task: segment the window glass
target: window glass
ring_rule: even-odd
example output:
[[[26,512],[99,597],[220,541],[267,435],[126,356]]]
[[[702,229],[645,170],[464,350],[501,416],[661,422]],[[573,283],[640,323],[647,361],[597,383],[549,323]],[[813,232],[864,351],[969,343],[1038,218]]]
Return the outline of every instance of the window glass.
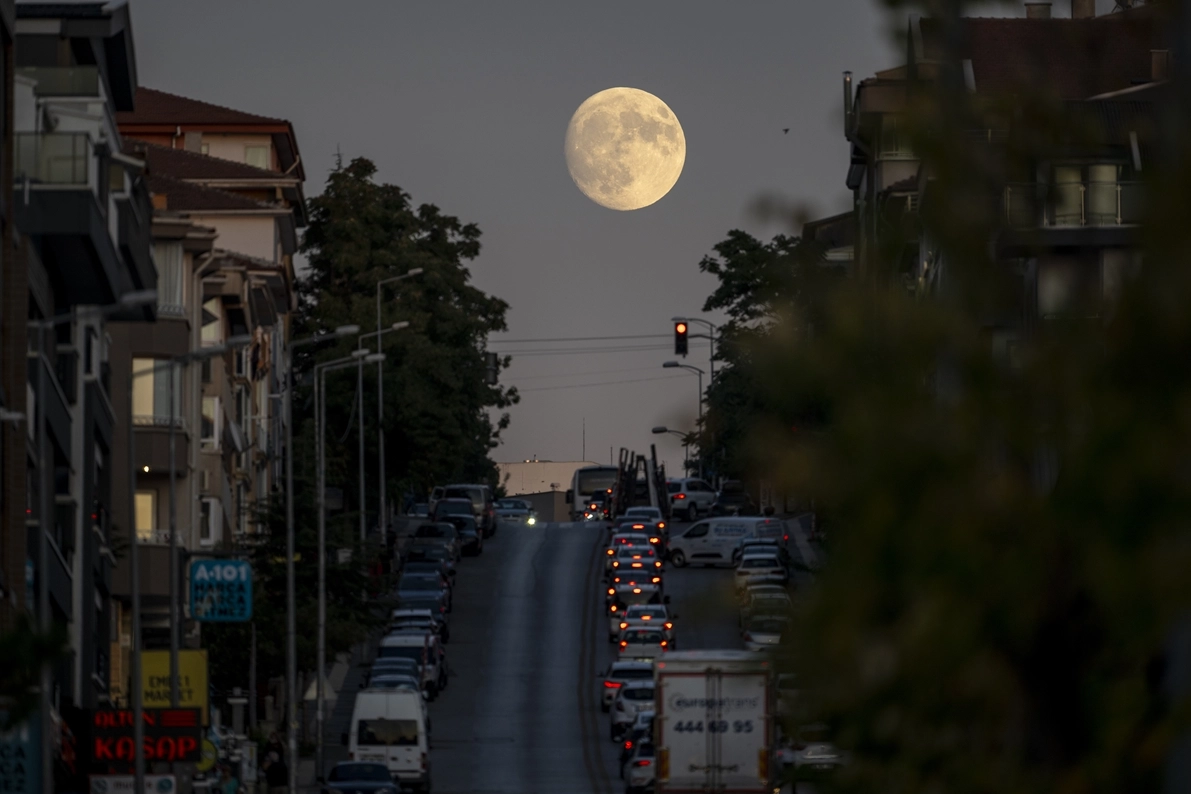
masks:
[[[204,397],[202,401],[201,440],[204,446],[209,448],[218,449],[219,445],[219,397]]]
[[[359,720],[357,728],[358,745],[413,746],[418,745],[418,728],[416,720],[396,720],[379,718],[368,720]]]
[[[166,314],[181,315],[183,311],[184,268],[184,255],[181,242],[155,242],[153,246],[153,257],[157,267],[158,275],[157,289],[159,311]]]
[[[270,169],[269,156],[269,146],[265,145],[250,145],[245,147],[245,163],[256,168],[266,169]]]
[[[136,515],[136,527],[138,539],[143,541],[152,539],[153,531],[156,527],[156,492],[152,490],[138,490],[135,497]]]
[[[703,537],[707,535],[709,524],[702,522],[690,528],[683,537],[690,538],[694,538]]]

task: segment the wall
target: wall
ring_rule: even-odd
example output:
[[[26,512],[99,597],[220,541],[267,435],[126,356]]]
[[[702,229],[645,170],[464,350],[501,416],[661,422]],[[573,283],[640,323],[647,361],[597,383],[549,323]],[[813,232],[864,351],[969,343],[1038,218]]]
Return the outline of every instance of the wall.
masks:
[[[276,261],[276,218],[269,216],[225,216],[221,215],[205,216],[196,212],[191,219],[197,224],[214,228],[217,232],[216,246],[221,249],[239,253],[271,262]]]
[[[275,153],[272,147],[272,136],[268,134],[232,134],[204,133],[202,137],[202,143],[208,147],[207,155],[242,163],[246,162],[245,157],[245,146],[254,145],[268,145],[270,149],[269,156],[270,170],[277,170]]]

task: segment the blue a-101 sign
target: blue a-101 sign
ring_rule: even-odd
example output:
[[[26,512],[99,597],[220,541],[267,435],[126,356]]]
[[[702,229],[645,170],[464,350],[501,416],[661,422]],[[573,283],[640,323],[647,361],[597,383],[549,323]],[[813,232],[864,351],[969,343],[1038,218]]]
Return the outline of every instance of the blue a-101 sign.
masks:
[[[252,570],[249,562],[242,560],[193,560],[190,567],[191,612],[193,619],[201,621],[234,622],[249,621],[252,616]]]

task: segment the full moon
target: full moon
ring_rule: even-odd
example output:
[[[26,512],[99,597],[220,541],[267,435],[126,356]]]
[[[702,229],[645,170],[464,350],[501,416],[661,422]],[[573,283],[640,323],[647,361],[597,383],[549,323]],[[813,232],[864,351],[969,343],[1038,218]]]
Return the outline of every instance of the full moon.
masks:
[[[640,209],[656,202],[667,194],[678,180],[685,162],[686,144],[683,130],[676,116],[664,102],[650,93],[635,88],[617,87],[599,92],[583,102],[571,118],[565,138],[565,154],[569,172],[576,185],[588,198],[607,208],[624,211]]]

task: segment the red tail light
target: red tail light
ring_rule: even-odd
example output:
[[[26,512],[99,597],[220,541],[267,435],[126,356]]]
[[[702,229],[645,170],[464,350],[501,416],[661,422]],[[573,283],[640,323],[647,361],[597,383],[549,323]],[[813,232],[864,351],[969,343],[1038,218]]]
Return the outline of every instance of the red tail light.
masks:
[[[663,648],[667,646],[667,641],[663,640],[660,644]]]
[[[784,542],[789,540],[789,536],[790,535],[786,534],[783,537]]]
[[[673,628],[673,624],[670,622],[665,622],[664,627],[668,630],[669,630]]]
[[[661,582],[661,577],[655,576],[652,579],[652,583],[657,584]]]
[[[610,689],[618,689],[622,686],[622,682],[607,680],[603,682],[604,687]]]
[[[626,642],[628,641],[621,641],[620,643],[620,647],[622,648],[626,648],[628,643]]]
[[[646,767],[652,765],[652,760],[648,759],[640,759],[636,761],[632,764],[636,767]]]
[[[680,493],[675,496],[676,499],[685,499],[686,495],[682,493]]]
[[[656,544],[660,542],[660,538],[656,537],[652,537],[651,536],[650,541],[652,544]]]
[[[624,743],[624,749],[627,750],[631,750],[633,743],[631,740],[626,740]]]
[[[627,628],[628,625],[627,622],[621,622],[618,626],[622,629]]]
[[[617,608],[618,609],[616,605],[612,605],[609,610],[614,613],[617,612]]]
[[[666,526],[665,522],[658,522],[657,527],[660,529],[664,529]]]

